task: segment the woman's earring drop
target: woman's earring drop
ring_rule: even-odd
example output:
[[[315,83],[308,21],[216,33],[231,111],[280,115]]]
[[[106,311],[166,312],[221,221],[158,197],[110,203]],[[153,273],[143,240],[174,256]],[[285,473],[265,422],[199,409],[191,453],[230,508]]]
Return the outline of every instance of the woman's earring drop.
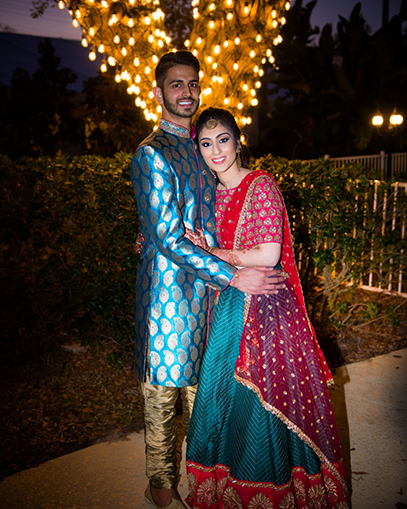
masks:
[[[237,155],[236,158],[238,169],[240,170],[242,166],[241,153],[240,155],[241,149],[241,147],[239,147],[237,151]]]

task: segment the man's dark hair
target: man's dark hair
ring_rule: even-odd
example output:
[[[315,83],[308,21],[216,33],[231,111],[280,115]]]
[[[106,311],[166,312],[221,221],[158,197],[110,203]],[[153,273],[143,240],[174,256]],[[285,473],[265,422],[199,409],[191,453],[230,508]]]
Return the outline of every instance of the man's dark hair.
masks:
[[[163,90],[165,80],[169,69],[175,66],[182,65],[193,67],[198,74],[200,70],[200,65],[198,60],[191,52],[182,50],[180,51],[167,53],[162,56],[156,67],[155,72],[155,79],[158,87]]]

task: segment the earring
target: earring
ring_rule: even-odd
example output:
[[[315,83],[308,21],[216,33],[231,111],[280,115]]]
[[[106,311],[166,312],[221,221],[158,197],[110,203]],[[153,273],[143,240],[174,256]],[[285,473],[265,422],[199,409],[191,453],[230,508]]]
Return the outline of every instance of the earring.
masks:
[[[240,170],[242,166],[241,153],[240,155],[241,149],[241,147],[239,147],[237,151],[237,155],[236,158],[238,169]]]

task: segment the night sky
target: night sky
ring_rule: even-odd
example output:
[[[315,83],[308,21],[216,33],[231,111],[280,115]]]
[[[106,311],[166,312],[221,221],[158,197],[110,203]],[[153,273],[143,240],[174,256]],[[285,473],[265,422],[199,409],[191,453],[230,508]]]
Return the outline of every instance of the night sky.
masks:
[[[62,11],[56,7],[47,9],[44,16],[34,19],[30,16],[31,0],[0,0],[0,31],[4,31],[4,27],[8,26],[16,33],[48,37],[81,40],[81,29],[72,27],[72,20],[66,8]],[[313,12],[312,23],[321,27],[327,23],[332,23],[335,33],[339,14],[348,19],[353,8],[358,0],[319,0]],[[362,12],[367,22],[371,27],[373,32],[380,28],[382,19],[382,0],[362,0]],[[390,8],[389,19],[400,11],[401,0],[389,0]]]

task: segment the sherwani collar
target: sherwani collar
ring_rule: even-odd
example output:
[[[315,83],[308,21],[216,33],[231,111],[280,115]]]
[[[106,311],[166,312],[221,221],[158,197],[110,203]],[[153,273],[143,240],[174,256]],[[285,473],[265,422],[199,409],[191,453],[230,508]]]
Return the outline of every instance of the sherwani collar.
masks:
[[[186,128],[169,120],[161,118],[159,122],[159,128],[165,131],[180,137],[187,138],[193,138],[195,134],[195,130],[192,126],[190,131]]]

